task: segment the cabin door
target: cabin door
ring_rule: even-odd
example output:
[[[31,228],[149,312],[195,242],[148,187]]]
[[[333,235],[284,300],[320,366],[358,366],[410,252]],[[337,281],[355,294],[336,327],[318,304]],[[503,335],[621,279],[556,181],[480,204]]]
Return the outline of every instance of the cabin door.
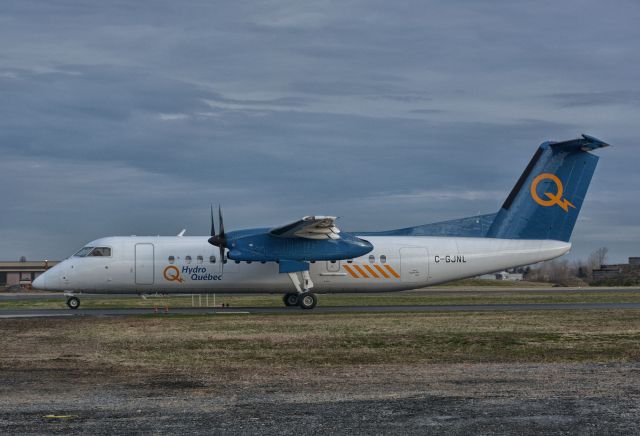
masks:
[[[428,278],[428,252],[426,248],[420,248],[413,247],[409,248],[400,248],[401,266],[401,281],[410,283],[426,282]]]
[[[135,280],[136,284],[145,285],[154,284],[154,246],[150,243],[141,243],[135,245]]]

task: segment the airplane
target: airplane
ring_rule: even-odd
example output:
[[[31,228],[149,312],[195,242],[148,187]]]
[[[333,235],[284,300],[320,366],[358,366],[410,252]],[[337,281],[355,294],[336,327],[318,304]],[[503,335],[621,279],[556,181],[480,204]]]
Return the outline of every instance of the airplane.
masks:
[[[218,207],[219,233],[215,231],[213,206],[211,210],[211,230],[209,236],[184,236],[184,231],[177,236],[126,236],[106,237],[92,241],[70,257],[38,276],[32,284],[35,289],[65,292],[68,308],[77,309],[80,303],[77,293],[171,293],[283,293],[283,305],[311,309],[317,305],[316,293],[388,292],[415,289],[548,260],[561,256],[571,249],[570,237],[599,158],[590,151],[609,146],[604,141],[583,134],[581,138],[559,142],[546,141],[540,145],[498,212],[400,229],[374,232],[343,232],[337,227],[335,216],[307,216],[284,226],[225,231],[222,213]]]

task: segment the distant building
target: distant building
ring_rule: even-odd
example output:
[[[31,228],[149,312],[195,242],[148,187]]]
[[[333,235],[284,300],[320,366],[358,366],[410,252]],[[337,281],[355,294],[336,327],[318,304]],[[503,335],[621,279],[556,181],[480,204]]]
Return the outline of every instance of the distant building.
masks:
[[[36,277],[59,262],[60,261],[48,261],[22,261],[0,262],[0,286],[9,287],[9,286],[20,285],[26,287],[30,287],[31,283]]]
[[[478,276],[479,279],[488,280],[498,280],[519,281],[523,280],[523,273],[512,273],[505,271],[499,272]]]
[[[597,269],[593,269],[592,276],[594,282],[609,280],[619,281],[630,280],[640,280],[640,257],[629,257],[629,264],[622,264],[602,265]]]

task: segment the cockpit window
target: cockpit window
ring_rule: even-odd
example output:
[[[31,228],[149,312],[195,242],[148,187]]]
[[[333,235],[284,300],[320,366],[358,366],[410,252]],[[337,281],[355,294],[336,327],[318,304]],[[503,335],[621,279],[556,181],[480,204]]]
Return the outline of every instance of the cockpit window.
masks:
[[[74,254],[74,257],[84,257],[88,255],[88,253],[92,251],[94,247],[84,247]]]
[[[109,247],[96,247],[87,255],[90,257],[110,257],[111,255],[111,248]]]

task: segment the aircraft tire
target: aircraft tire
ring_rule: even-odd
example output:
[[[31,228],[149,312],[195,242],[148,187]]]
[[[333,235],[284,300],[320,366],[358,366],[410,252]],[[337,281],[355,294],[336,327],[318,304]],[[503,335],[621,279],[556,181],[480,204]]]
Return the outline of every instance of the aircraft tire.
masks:
[[[317,298],[315,294],[308,292],[300,295],[299,300],[299,304],[302,309],[308,309],[306,310],[312,309],[316,306],[317,302]]]
[[[288,293],[283,296],[283,301],[285,306],[289,307],[296,306],[299,304],[299,300],[298,295],[297,293]]]
[[[75,297],[69,297],[66,302],[67,306],[71,309],[76,309],[80,306],[80,302],[79,298]]]

